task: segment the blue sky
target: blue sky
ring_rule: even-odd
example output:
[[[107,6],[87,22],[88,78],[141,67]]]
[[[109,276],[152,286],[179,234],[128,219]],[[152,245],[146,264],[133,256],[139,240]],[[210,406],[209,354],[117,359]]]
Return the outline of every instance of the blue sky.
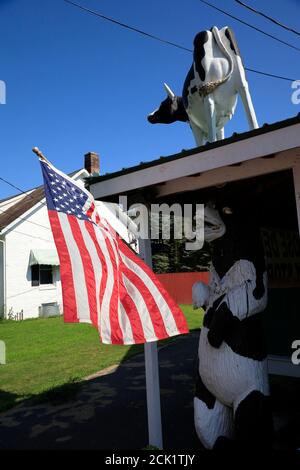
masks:
[[[189,126],[182,123],[151,126],[145,118],[165,98],[162,84],[165,80],[177,94],[181,94],[183,82],[191,62],[191,54],[151,40],[85,13],[60,0],[0,0],[0,79],[7,83],[7,103],[0,106],[0,142],[1,168],[0,175],[25,190],[41,184],[41,174],[38,162],[30,148],[37,145],[57,167],[66,172],[82,167],[84,153],[91,150],[101,155],[101,172],[106,173],[196,146]],[[190,48],[196,33],[213,25],[221,27],[229,24],[235,31],[245,64],[249,67],[300,80],[300,53],[276,42],[226,17],[195,0],[144,0],[74,0],[85,6],[156,35]],[[291,104],[291,83],[263,77],[248,73],[249,84],[260,125],[284,119],[300,112],[300,106]],[[293,0],[247,0],[247,2],[300,31],[300,2]],[[299,47],[300,38],[277,27],[237,5],[233,0],[210,0],[214,4]],[[247,130],[247,125],[243,109],[240,103],[234,118],[226,127],[226,135]],[[17,192],[0,181],[0,199]]]

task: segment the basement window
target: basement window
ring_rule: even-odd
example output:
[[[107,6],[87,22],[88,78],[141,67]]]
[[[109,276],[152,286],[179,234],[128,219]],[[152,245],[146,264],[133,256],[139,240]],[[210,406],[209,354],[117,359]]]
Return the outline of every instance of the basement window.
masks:
[[[53,266],[51,265],[32,265],[31,268],[31,276],[32,286],[46,285],[53,284]]]

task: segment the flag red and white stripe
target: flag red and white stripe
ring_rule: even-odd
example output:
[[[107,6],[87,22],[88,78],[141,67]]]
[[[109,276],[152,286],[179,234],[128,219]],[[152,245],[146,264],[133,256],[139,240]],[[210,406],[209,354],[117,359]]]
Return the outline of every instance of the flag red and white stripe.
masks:
[[[112,228],[108,222],[98,214],[92,195],[69,177],[52,166],[47,160],[41,159],[49,218],[60,261],[60,272],[62,285],[64,317],[66,322],[88,322],[98,328],[102,342],[108,344],[133,344],[155,341],[188,332],[187,324],[182,311],[166,291],[153,272],[126,244]]]

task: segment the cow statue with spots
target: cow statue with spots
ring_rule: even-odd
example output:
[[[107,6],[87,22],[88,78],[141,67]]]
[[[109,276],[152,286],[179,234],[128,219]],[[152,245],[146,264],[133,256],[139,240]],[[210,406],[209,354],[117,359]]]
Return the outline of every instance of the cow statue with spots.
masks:
[[[203,326],[200,333],[198,356],[198,374],[194,404],[194,416],[196,432],[203,445],[209,449],[217,449],[233,446],[256,448],[270,446],[272,439],[272,417],[270,407],[266,354],[262,324],[262,314],[267,304],[267,280],[263,249],[258,228],[231,208],[221,206],[220,211],[209,205],[205,207],[205,237],[208,242],[212,242],[212,264],[209,286],[198,281],[193,287],[193,301],[195,309],[202,306],[205,310]]]
[[[148,121],[153,124],[158,123],[168,124],[177,121],[188,122],[193,132],[197,145],[201,146],[208,142],[224,139],[224,126],[232,117],[235,111],[238,94],[241,96],[251,130],[258,127],[255,111],[252,102],[241,56],[233,32],[228,26],[219,30],[217,27],[212,27],[210,31],[204,31],[197,34],[194,40],[193,62],[185,80],[181,97],[176,96],[166,83],[165,87],[168,96],[161,104],[159,108],[148,115]]]

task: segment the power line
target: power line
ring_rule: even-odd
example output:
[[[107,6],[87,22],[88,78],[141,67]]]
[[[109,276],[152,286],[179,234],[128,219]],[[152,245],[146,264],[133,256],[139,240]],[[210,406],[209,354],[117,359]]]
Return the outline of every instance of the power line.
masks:
[[[299,36],[300,36],[300,32],[299,32],[296,30],[287,26],[262,12],[257,10],[254,8],[246,4],[239,0],[235,0],[235,2],[249,10],[256,14],[261,16],[270,21],[278,26],[282,27],[282,28]]]
[[[18,217],[17,218],[25,222],[30,223],[37,226],[44,228],[48,230],[51,230],[50,227],[45,226],[36,222],[31,221],[24,218],[20,216]],[[0,211],[0,212],[5,214],[9,209],[8,209],[5,211],[4,212],[1,208]],[[44,207],[43,205],[42,207]]]
[[[0,180],[4,182],[15,189],[24,194],[28,197],[30,197],[30,194],[29,194],[25,191],[21,189],[12,183],[5,179],[1,177],[0,176]]]
[[[286,77],[280,76],[265,72],[262,72],[254,69],[248,68],[245,67],[245,71],[246,70],[249,72],[255,73],[261,75],[269,77],[283,80],[291,82],[292,81],[296,81],[295,77],[294,79]]]
[[[21,193],[25,195],[25,197],[27,197],[33,200],[42,207],[45,205],[40,202],[41,201],[35,201],[31,194],[38,188],[36,188],[27,192],[23,190],[7,180],[2,177],[0,177],[0,180],[7,184]],[[29,194],[27,193],[30,191],[31,191]]]
[[[22,234],[31,238],[42,240],[51,243],[53,243],[53,240],[46,239],[36,236],[22,232],[15,230],[14,229],[14,233]],[[18,217],[18,219],[19,219],[28,223],[30,223],[39,226],[48,230],[52,230],[50,228],[40,224],[36,223],[32,221],[27,220],[21,217]],[[5,213],[7,211],[4,211],[0,210],[1,213]]]
[[[16,189],[27,197],[33,200],[42,207],[45,207],[45,205],[39,201],[35,201],[35,200],[32,196],[15,185],[7,180],[1,177],[0,176],[0,180],[7,184],[15,189]],[[26,218],[18,217],[19,219],[28,223],[35,224],[33,225],[39,226],[48,230],[52,230],[50,228],[35,222],[24,219]],[[1,214],[2,213],[6,213],[7,212],[0,209]]]
[[[158,41],[172,46],[189,52],[193,52],[191,50],[185,47],[161,38],[141,30],[118,21],[114,19],[108,17],[100,13],[82,6],[69,0],[64,0],[65,2],[70,4],[82,10],[108,21],[118,25],[122,27],[133,31],[150,38]]]
[[[100,18],[108,21],[135,32],[155,40],[188,52],[192,53],[192,50],[176,43],[168,41],[136,28],[120,22],[114,19],[108,17],[100,13],[82,6],[70,0],[63,0],[64,2],[74,6],[77,8]],[[257,70],[250,68],[244,67],[247,71],[261,75],[291,82],[297,80],[295,79],[281,76]],[[221,10],[205,2],[208,5],[213,7],[226,14],[223,10]],[[300,50],[299,48],[294,48]],[[264,32],[259,30],[257,31]],[[247,25],[251,27],[251,25]],[[276,39],[278,38],[272,37]],[[279,38],[278,41],[283,42],[279,40]],[[233,17],[238,20],[237,18]],[[264,34],[268,35],[267,33]]]
[[[300,48],[297,47],[270,34],[250,24],[243,20],[214,5],[210,3],[205,0],[199,0],[200,2],[233,19],[248,27],[257,31],[266,36],[271,38],[276,41],[285,45],[300,52]]]
[[[49,243],[53,243],[53,241],[48,239],[46,239],[32,235],[22,232],[15,230],[14,229],[14,233],[16,233],[20,234],[24,236],[27,236],[31,238],[41,240]]]
[[[16,297],[22,295],[26,293],[31,292],[34,290],[36,290],[40,287],[38,286],[32,286],[32,288],[24,291],[17,294],[11,295],[12,296],[7,296],[7,299],[15,298]],[[6,266],[8,266],[7,264]]]

